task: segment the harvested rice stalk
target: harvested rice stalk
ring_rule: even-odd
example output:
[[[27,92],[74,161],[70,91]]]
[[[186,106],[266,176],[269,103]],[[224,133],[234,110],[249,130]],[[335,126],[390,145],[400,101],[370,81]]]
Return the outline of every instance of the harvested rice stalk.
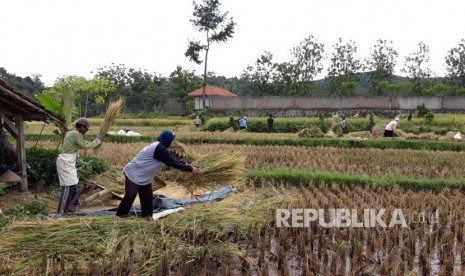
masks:
[[[409,136],[409,134],[404,131],[400,129],[394,129],[394,133],[395,137],[408,138]]]
[[[301,138],[312,138],[316,137],[319,138],[323,136],[324,135],[322,131],[317,127],[313,128],[305,128],[299,131],[298,133],[298,137]]]
[[[109,106],[106,111],[105,118],[102,123],[100,129],[99,134],[102,135],[106,135],[111,125],[113,125],[116,119],[119,115],[119,114],[124,102],[122,99],[117,100],[119,101],[114,102],[110,102]]]
[[[171,146],[168,149],[169,153],[178,160],[188,164],[195,160],[196,156],[193,152],[188,149],[184,144],[177,142],[172,142]]]
[[[200,169],[200,173],[195,176],[181,172],[178,172],[173,175],[175,181],[191,194],[198,190],[212,190],[223,185],[232,183],[241,179],[244,168],[245,157],[243,156],[241,152],[238,151],[231,154],[230,153],[218,152],[207,156],[199,155],[193,160],[192,165]]]
[[[169,154],[172,156],[176,159],[186,164],[191,164],[196,158],[196,154],[192,151],[187,148],[184,144],[173,141],[171,145],[168,149]],[[163,164],[162,167],[161,171],[166,171],[171,170],[171,168]]]

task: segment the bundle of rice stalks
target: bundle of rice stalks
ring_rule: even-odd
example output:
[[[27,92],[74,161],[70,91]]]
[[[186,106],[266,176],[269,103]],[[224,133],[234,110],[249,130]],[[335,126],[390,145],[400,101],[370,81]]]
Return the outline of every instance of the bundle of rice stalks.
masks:
[[[404,131],[400,129],[394,129],[394,135],[395,137],[408,138],[409,136],[409,134]]]
[[[373,137],[373,138],[382,137],[383,137],[385,128],[385,126],[381,124],[376,124],[372,129],[371,133]]]
[[[199,190],[213,190],[226,184],[231,184],[242,179],[244,170],[245,156],[244,157],[240,151],[232,153],[218,152],[211,155],[198,155],[192,163],[192,166],[199,168],[200,172],[196,176],[192,176],[190,173],[180,172],[179,171],[173,176],[178,185],[182,186],[185,190],[191,194]]]
[[[305,128],[299,131],[298,133],[298,137],[301,138],[320,138],[324,135],[320,128],[316,127],[314,128]]]
[[[332,122],[331,129],[335,135],[336,134],[338,137],[342,137],[343,135],[343,131],[341,126],[339,122],[334,122],[333,124]]]
[[[180,161],[189,164],[196,158],[195,154],[187,148],[184,144],[177,142],[172,142],[171,146],[168,149],[169,153],[174,157]]]
[[[372,138],[372,135],[370,131],[361,131],[357,132],[352,132],[347,134],[346,136],[350,138],[364,138],[368,139]]]
[[[101,135],[105,135],[107,134],[109,129],[114,123],[116,119],[119,115],[124,102],[122,99],[117,100],[119,101],[114,102],[110,102],[105,115],[105,119],[103,121],[100,128],[99,134]]]
[[[235,132],[235,129],[232,127],[229,128],[223,131],[224,132]]]

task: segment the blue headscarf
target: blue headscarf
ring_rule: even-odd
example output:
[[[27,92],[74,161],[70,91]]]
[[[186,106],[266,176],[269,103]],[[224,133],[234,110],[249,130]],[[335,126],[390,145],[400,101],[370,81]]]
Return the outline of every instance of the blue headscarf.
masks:
[[[167,148],[170,147],[171,144],[175,137],[175,135],[173,132],[165,130],[158,136],[157,141],[158,141],[164,146]]]

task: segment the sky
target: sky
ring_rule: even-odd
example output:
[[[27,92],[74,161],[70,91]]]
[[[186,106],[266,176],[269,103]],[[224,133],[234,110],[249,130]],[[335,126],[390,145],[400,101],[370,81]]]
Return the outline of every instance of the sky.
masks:
[[[193,0],[0,0],[2,27],[0,42],[0,67],[4,67],[8,72],[23,77],[39,73],[45,85],[52,85],[57,78],[69,75],[77,75],[91,78],[97,69],[114,63],[168,77],[179,66],[202,75],[204,66],[191,62],[184,56],[189,40],[205,38],[192,26]],[[266,51],[272,52],[274,62],[291,61],[290,50],[311,35],[324,44],[327,57],[324,70],[317,78],[325,77],[333,45],[341,37],[344,43],[352,39],[358,47],[358,58],[366,59],[377,39],[391,40],[398,53],[396,73],[402,75],[401,70],[406,56],[418,50],[418,42],[422,41],[430,47],[430,69],[439,76],[445,75],[445,57],[450,49],[458,46],[461,39],[465,39],[465,1],[458,0],[259,0],[220,0],[220,10],[228,13],[236,23],[234,36],[226,42],[211,45],[207,70],[226,77],[239,77],[248,65],[254,65],[256,60]]]

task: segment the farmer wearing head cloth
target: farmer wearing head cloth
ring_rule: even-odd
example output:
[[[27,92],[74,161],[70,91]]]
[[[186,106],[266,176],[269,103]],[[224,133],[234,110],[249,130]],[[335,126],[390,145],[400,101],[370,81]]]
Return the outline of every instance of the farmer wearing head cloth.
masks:
[[[73,130],[66,133],[61,151],[56,161],[57,171],[61,188],[61,195],[58,208],[58,213],[62,214],[68,212],[69,206],[76,193],[76,188],[79,181],[77,173],[76,165],[77,149],[92,149],[100,145],[104,137],[102,136],[97,136],[97,138],[91,142],[85,141],[83,135],[86,134],[90,127],[88,119],[84,118],[79,118],[75,124],[76,130]]]
[[[138,193],[140,199],[142,216],[147,217],[153,215],[153,202],[152,181],[161,167],[162,163],[166,165],[182,171],[190,172],[194,175],[198,174],[198,169],[178,161],[171,157],[167,149],[171,144],[175,137],[174,133],[170,131],[164,131],[158,136],[157,141],[145,147],[124,167],[123,171],[125,175],[125,193],[124,197],[121,201],[116,214],[118,216],[127,216]]]

